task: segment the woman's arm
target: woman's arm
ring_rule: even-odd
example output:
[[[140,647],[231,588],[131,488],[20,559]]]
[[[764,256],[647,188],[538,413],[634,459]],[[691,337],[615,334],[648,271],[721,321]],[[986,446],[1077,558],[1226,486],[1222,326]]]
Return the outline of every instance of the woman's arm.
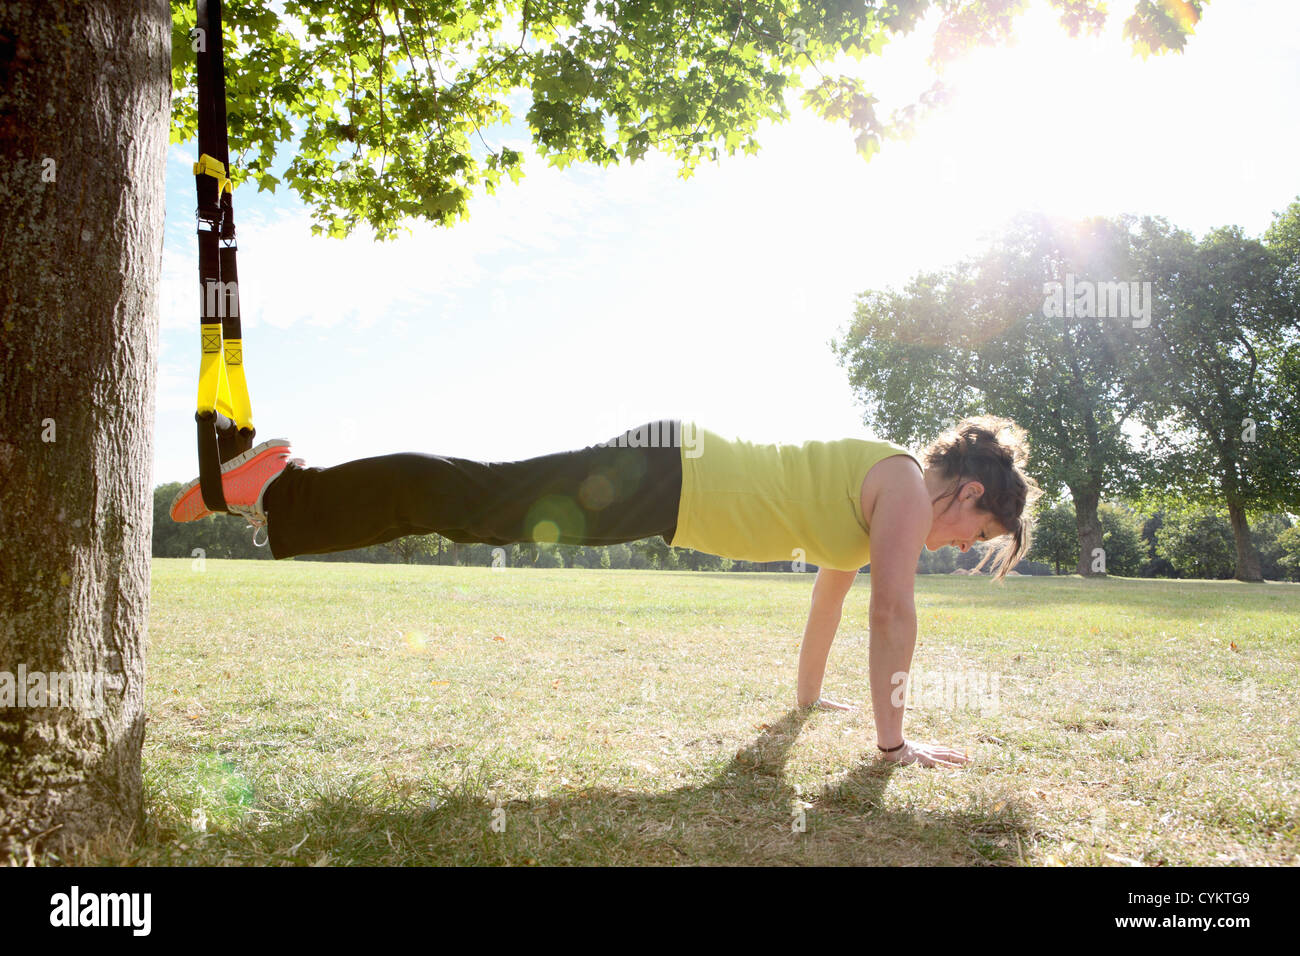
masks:
[[[819,700],[829,651],[841,618],[843,602],[857,575],[857,570],[847,571],[819,568],[814,585],[809,614],[800,651],[797,687],[797,704],[801,707],[810,706]]]
[[[869,671],[878,747],[886,748],[903,747],[884,755],[889,760],[906,763],[918,760],[926,765],[957,765],[968,759],[953,749],[905,742],[903,731],[905,688],[916,640],[917,624],[914,595],[915,568],[933,519],[929,497],[919,472],[909,460],[900,457],[880,464],[896,463],[897,474],[889,474],[877,493],[871,518],[870,617]]]

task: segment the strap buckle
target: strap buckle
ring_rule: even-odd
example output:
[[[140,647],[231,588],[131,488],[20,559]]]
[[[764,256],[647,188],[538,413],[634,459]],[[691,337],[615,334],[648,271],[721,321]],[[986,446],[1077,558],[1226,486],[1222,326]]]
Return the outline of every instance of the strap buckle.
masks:
[[[233,183],[226,175],[226,168],[224,163],[205,153],[200,155],[199,160],[193,164],[193,174],[198,175],[209,175],[218,180],[218,198],[223,192],[233,194]]]

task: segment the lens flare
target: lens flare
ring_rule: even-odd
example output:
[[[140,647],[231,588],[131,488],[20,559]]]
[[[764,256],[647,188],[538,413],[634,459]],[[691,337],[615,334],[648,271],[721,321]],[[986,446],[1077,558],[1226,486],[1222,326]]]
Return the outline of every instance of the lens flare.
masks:
[[[579,489],[578,498],[582,507],[589,511],[599,511],[611,504],[615,496],[614,487],[609,478],[604,474],[599,473],[590,476],[583,482]]]
[[[193,811],[202,813],[205,825],[230,823],[242,818],[247,808],[254,802],[255,792],[252,784],[234,764],[216,752],[209,752],[196,759],[191,771],[201,803]]]
[[[557,543],[583,538],[587,525],[586,516],[582,508],[571,497],[563,495],[549,495],[535,502],[529,509],[524,524],[532,540],[541,543]]]

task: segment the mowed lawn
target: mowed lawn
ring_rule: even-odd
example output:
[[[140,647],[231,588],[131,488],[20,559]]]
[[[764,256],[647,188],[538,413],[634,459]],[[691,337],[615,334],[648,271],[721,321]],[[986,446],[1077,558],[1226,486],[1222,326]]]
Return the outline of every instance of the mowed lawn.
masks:
[[[1000,587],[983,578],[926,575],[918,579],[919,629],[908,737],[967,748],[976,762],[960,772],[882,764],[877,755],[868,689],[868,576],[849,595],[828,669],[825,695],[861,704],[857,713],[795,711],[796,662],[814,575],[461,568],[323,563],[155,560],[148,652],[148,726],[144,753],[147,819],[139,847],[98,862],[156,864],[366,865],[371,864],[773,864],[1072,865],[1297,864],[1300,860],[1300,585],[1013,577]]]

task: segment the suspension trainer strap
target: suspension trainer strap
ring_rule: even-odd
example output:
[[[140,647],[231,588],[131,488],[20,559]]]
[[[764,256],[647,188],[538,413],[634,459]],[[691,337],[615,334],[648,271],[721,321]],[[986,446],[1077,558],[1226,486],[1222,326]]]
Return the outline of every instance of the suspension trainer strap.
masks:
[[[196,0],[197,91],[199,158],[194,165],[197,198],[196,219],[201,299],[201,359],[196,415],[201,493],[206,507],[214,511],[227,511],[221,480],[221,464],[251,448],[255,433],[243,366],[232,183],[229,174],[221,0]]]

